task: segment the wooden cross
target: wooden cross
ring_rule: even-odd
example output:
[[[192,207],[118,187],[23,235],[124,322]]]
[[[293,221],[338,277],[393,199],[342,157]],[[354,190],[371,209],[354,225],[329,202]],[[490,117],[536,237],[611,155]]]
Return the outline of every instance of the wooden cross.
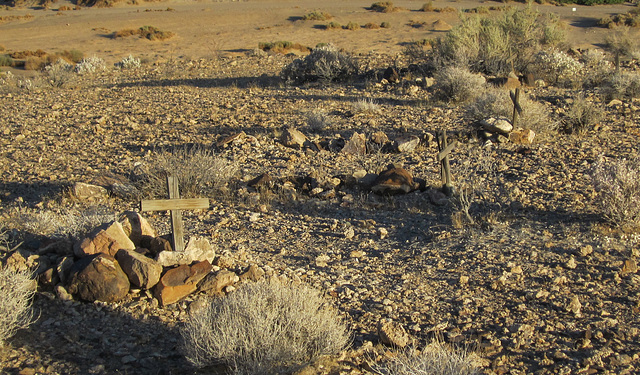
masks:
[[[514,106],[512,118],[512,125],[515,129],[518,116],[522,114],[522,108],[519,102],[520,96],[520,88],[516,88],[515,93],[511,90],[509,94]]]
[[[177,177],[168,175],[167,182],[169,199],[161,200],[141,200],[141,211],[170,211],[172,227],[173,247],[174,251],[184,251],[184,228],[181,214],[182,210],[209,208],[209,198],[180,199]]]
[[[451,176],[449,159],[449,155],[458,143],[455,139],[451,144],[447,144],[446,133],[443,129],[438,136],[438,148],[439,152],[437,156],[438,161],[441,167],[441,174],[443,185],[443,192],[449,197],[453,192],[452,180]]]

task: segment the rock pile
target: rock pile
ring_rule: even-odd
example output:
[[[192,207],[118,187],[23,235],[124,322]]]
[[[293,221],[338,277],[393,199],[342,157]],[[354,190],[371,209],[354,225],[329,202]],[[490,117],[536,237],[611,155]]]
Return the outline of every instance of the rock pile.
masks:
[[[127,211],[120,215],[119,219],[96,228],[84,238],[72,244],[67,241],[59,241],[40,248],[35,254],[23,250],[15,252],[6,263],[15,268],[36,268],[41,286],[54,290],[60,299],[76,298],[85,301],[119,302],[132,290],[151,292],[162,306],[172,304],[199,290],[211,294],[219,294],[229,290],[241,279],[236,273],[222,268],[224,262],[219,262],[213,247],[206,238],[198,237],[191,239],[183,252],[174,252],[169,241],[159,236],[144,217],[135,212]],[[241,275],[245,279],[257,280],[263,275],[258,267],[250,267],[246,273]]]

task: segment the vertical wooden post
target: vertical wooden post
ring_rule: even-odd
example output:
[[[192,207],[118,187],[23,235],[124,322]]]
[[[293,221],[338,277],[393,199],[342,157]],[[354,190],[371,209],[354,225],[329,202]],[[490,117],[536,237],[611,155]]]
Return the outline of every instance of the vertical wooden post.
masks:
[[[181,214],[181,210],[177,209],[171,209],[170,213],[172,225],[172,232],[174,251],[184,251],[184,238],[183,240],[184,228]],[[167,175],[167,183],[169,195],[169,199],[180,199],[179,187],[178,186],[178,181],[176,177],[171,175]]]
[[[520,95],[520,88],[516,88],[515,93],[511,91],[510,92],[510,96],[514,106],[512,118],[512,125],[515,129],[518,117],[518,116],[522,111],[522,109],[519,103]]]
[[[446,131],[442,130],[438,136],[438,149],[439,147],[438,161],[440,162],[441,172],[441,176],[443,184],[443,192],[448,196],[453,195],[453,190],[449,159],[449,154],[456,144],[455,141],[450,144],[447,144]]]

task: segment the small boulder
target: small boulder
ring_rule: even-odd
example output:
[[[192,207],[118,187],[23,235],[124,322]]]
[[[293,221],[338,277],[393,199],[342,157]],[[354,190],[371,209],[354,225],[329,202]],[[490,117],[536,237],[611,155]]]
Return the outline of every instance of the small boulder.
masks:
[[[535,138],[535,134],[532,130],[528,129],[519,129],[512,131],[509,135],[509,140],[515,144],[528,145],[532,144],[532,143]]]
[[[136,248],[134,243],[129,239],[122,226],[119,222],[112,222],[97,228],[86,238],[76,243],[74,247],[74,254],[79,257],[100,253],[104,253],[113,256],[121,249],[126,249],[133,250]]]
[[[240,280],[244,280],[242,281],[248,280],[256,282],[260,280],[264,275],[265,272],[261,268],[254,264],[252,264],[248,269],[248,270],[243,273],[239,276]]]
[[[142,236],[140,243],[140,247],[144,248],[148,250],[152,257],[155,257],[163,251],[172,252],[173,250],[172,246],[170,241],[162,237]]]
[[[116,254],[116,259],[124,272],[128,277],[131,284],[138,288],[149,289],[156,285],[160,278],[162,271],[162,266],[153,260],[135,251],[122,249]]]
[[[112,256],[100,253],[95,255],[85,257],[74,264],[71,270],[70,282],[67,289],[71,294],[76,295],[83,300],[91,302],[95,301],[112,302],[116,302],[125,297],[129,290],[130,284],[126,274],[122,270],[118,263]]]
[[[369,142],[377,145],[381,146],[389,142],[389,139],[387,135],[382,131],[377,131],[370,136]]]
[[[342,148],[341,153],[345,154],[356,155],[362,155],[366,154],[366,137],[362,134],[355,132],[351,137],[346,143],[344,147]]]
[[[409,335],[399,322],[395,322],[389,319],[384,319],[379,322],[377,328],[381,343],[385,345],[401,348],[403,348],[410,344],[411,340]]]
[[[419,184],[414,181],[412,175],[403,168],[396,168],[392,167],[378,175],[371,188],[374,193],[381,194],[403,194],[408,193],[418,188]]]
[[[161,277],[159,282],[155,288],[155,296],[163,306],[177,302],[197,290],[197,284],[211,271],[212,267],[208,261],[203,261],[190,266],[186,265],[181,265],[175,268],[169,270]]]
[[[109,192],[104,187],[80,182],[77,182],[72,186],[71,191],[74,197],[80,200],[85,201],[98,201],[107,198]]]
[[[503,135],[507,135],[513,130],[513,126],[509,120],[505,118],[501,118],[491,117],[480,122],[481,126],[486,130],[492,133],[502,134]]]
[[[413,136],[404,136],[399,138],[395,140],[395,146],[398,151],[402,153],[405,152],[413,152],[420,143],[420,138],[412,135]]]
[[[147,236],[156,237],[157,233],[144,217],[138,213],[133,211],[126,211],[121,214],[119,220],[124,232],[134,244],[136,246],[140,246],[142,236]]]
[[[452,29],[452,26],[446,22],[442,20],[438,19],[437,21],[433,22],[432,27],[433,31],[448,31]]]
[[[206,275],[198,285],[198,289],[211,295],[218,295],[222,293],[223,289],[229,286],[233,285],[241,279],[233,272],[226,270],[222,270],[215,274],[211,274]]]
[[[161,251],[156,257],[156,261],[161,265],[165,267],[181,264],[190,264],[196,261],[207,261],[211,264],[215,258],[215,251],[207,239],[195,237],[189,240],[183,252],[169,251]]]
[[[283,131],[281,138],[281,142],[284,146],[294,148],[301,149],[307,141],[307,137],[303,133],[298,130],[294,128],[288,128]]]

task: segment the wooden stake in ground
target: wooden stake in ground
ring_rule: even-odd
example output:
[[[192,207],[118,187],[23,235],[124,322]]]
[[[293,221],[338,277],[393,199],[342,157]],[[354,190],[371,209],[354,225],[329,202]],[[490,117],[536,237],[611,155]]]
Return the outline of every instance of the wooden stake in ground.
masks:
[[[438,161],[441,167],[441,174],[443,185],[443,191],[447,196],[451,196],[453,192],[452,180],[451,175],[449,159],[449,155],[458,142],[454,140],[451,144],[447,144],[446,133],[444,130],[439,133],[437,140],[438,140],[438,148],[439,152],[437,156]]]
[[[180,199],[177,177],[168,175],[167,182],[169,199],[161,200],[141,200],[141,211],[170,211],[172,227],[173,247],[174,251],[184,251],[184,228],[181,214],[182,210],[198,209],[209,208],[209,198]]]
[[[512,118],[512,125],[514,129],[515,129],[518,116],[522,114],[522,108],[519,103],[520,97],[520,88],[516,88],[515,93],[512,91],[510,91],[510,97],[512,101],[514,106]]]

